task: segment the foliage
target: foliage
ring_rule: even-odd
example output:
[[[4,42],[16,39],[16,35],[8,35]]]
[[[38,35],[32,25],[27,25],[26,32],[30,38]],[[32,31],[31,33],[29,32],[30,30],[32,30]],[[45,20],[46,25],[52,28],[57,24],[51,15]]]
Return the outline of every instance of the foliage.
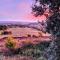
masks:
[[[7,28],[8,27],[4,25],[0,25],[0,30],[6,30]]]
[[[6,40],[6,47],[9,49],[14,49],[16,45],[16,43],[12,37],[10,35]]]
[[[51,33],[51,34],[56,36],[60,36],[60,13],[55,13],[57,14],[53,14],[47,21],[47,27],[46,28],[47,32]]]
[[[40,57],[44,57],[43,56],[44,50],[49,46],[46,46],[50,44],[50,42],[44,42],[40,43],[36,45],[29,44],[25,46],[19,50],[20,52],[19,51],[20,55],[25,56],[32,56],[34,59],[34,57],[38,60],[38,57],[40,60]],[[43,59],[44,58],[42,58],[42,59]]]
[[[12,34],[12,32],[10,31],[4,31],[0,33],[2,34],[0,35],[5,35]]]
[[[47,9],[49,9],[49,12],[54,12],[52,13],[60,11],[59,10],[60,4],[60,0],[35,0],[35,3],[33,7],[32,6],[32,10],[35,14],[36,15],[34,16],[43,15]]]
[[[27,45],[25,45],[21,48],[19,48],[15,49],[15,47],[16,43],[15,43],[13,38],[11,36],[7,38],[6,43],[6,47],[13,52],[10,52],[10,54],[19,54],[21,56],[30,56],[34,58],[36,58],[36,60],[40,60],[38,59],[42,60],[46,60],[45,59],[43,55],[45,49],[49,46],[50,42],[44,42],[34,45],[32,45],[29,41],[25,43],[27,43]],[[12,51],[12,49],[13,49],[13,50]]]
[[[60,54],[59,53],[59,51],[56,50],[60,50],[59,48],[59,45],[60,43],[58,43],[60,41],[59,39],[60,39],[59,37],[60,37],[60,0],[35,0],[35,4],[33,5],[32,10],[34,15],[37,17],[37,16],[45,15],[47,19],[46,21],[47,26],[46,26],[46,32],[48,32],[49,33],[56,37],[56,39],[53,40],[52,42],[50,43],[49,47],[46,49],[46,51],[45,50],[46,54],[45,55],[47,57],[47,60],[60,60],[60,58],[58,58]],[[58,57],[56,58],[56,57]],[[58,52],[58,53],[57,53]],[[58,58],[58,59],[57,58]]]
[[[44,15],[46,16],[46,14],[50,16],[47,16],[47,21],[46,21],[47,26],[46,26],[46,31],[56,36],[58,36],[60,35],[60,26],[59,26],[60,25],[60,0],[35,0],[35,4],[33,5],[32,10],[35,16]],[[46,11],[47,13],[45,13]],[[50,15],[49,14],[50,14]]]

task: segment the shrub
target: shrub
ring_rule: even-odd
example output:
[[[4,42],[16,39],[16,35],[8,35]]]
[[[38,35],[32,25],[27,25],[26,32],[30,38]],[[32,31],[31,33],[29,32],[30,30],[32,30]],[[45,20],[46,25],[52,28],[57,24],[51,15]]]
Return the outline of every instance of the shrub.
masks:
[[[4,25],[0,25],[0,30],[6,30],[7,28],[8,27]]]
[[[16,45],[16,43],[12,37],[10,35],[6,40],[6,47],[9,49],[14,49]]]
[[[6,35],[11,34],[13,33],[10,31],[4,31],[0,34],[2,35]]]

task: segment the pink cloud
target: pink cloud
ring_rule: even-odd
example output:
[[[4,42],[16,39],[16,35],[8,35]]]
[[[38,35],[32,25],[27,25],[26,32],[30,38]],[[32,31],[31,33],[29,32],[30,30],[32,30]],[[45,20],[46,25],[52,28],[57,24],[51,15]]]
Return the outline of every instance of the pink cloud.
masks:
[[[36,17],[32,14],[28,14],[24,16],[24,19],[33,20],[31,21],[36,20],[37,22],[37,20],[41,21],[45,21],[46,20],[46,16],[44,15]]]

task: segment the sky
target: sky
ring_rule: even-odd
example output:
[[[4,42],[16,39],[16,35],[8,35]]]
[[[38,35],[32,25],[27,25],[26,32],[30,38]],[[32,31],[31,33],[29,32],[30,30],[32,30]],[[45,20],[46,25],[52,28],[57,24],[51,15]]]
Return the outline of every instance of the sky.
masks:
[[[44,20],[45,18],[45,16],[39,17],[34,17],[32,13],[31,14],[32,10],[32,7],[31,9],[33,2],[33,0],[0,0],[0,21],[21,21],[25,22],[25,21],[29,22],[33,22],[39,20]]]

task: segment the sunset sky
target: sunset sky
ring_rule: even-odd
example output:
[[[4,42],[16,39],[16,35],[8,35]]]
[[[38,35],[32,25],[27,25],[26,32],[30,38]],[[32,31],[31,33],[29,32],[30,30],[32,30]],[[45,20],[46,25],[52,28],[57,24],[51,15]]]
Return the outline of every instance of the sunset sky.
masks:
[[[33,2],[33,0],[0,0],[0,21],[26,21],[30,22],[31,21],[44,20],[45,18],[45,16],[39,17],[34,17],[31,12],[32,11],[31,7]]]

